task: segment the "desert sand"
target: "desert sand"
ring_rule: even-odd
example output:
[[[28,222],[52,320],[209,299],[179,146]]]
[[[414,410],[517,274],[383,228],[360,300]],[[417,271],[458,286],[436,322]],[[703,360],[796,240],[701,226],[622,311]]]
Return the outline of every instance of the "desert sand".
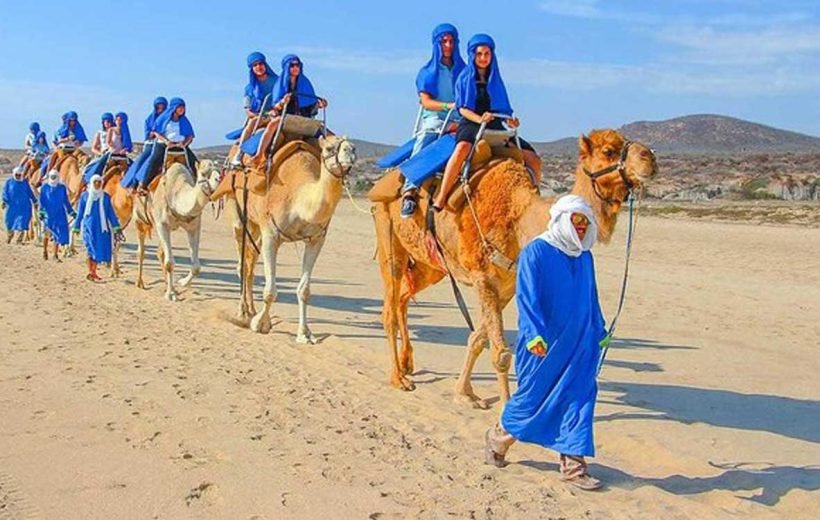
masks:
[[[380,326],[381,284],[374,261],[372,220],[342,201],[315,271],[310,317],[321,342],[310,347],[294,343],[299,246],[287,245],[280,255],[280,293],[274,330],[264,337],[230,323],[237,304],[235,257],[227,221],[206,216],[203,234],[203,273],[178,303],[165,302],[153,249],[149,250],[149,290],[135,289],[134,230],[127,230],[123,278],[99,284],[85,282],[82,261],[44,262],[35,246],[0,245],[3,284],[0,308],[0,518],[159,518],[723,518],[815,518],[820,506],[820,368],[820,228],[639,218],[628,298],[608,362],[601,376],[592,473],[608,483],[605,491],[587,494],[564,486],[557,478],[557,455],[532,445],[514,445],[504,470],[482,464],[483,434],[501,412],[489,356],[481,357],[474,380],[478,393],[494,401],[490,411],[473,410],[452,403],[452,388],[464,354],[467,331],[444,282],[420,295],[409,313],[416,349],[417,391],[406,394],[388,387],[388,355]],[[610,246],[596,246],[597,274],[605,315],[614,313],[622,269],[624,223]],[[188,263],[183,234],[174,234],[179,270]],[[504,313],[510,342],[515,340],[516,315],[513,304]]]

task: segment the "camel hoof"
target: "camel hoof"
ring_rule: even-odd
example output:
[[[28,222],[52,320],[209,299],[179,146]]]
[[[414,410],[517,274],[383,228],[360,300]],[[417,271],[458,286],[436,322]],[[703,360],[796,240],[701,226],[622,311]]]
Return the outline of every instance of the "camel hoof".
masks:
[[[471,408],[485,410],[490,409],[487,401],[479,397],[473,393],[468,393],[466,394],[457,394],[454,398],[454,402],[458,404],[465,404],[470,406]]]
[[[264,334],[268,334],[271,329],[271,321],[269,316],[263,313],[255,315],[251,321],[250,326],[251,330],[257,333]]]
[[[189,274],[183,278],[178,282],[178,286],[179,285],[186,288],[190,286],[194,277],[193,274]]]
[[[416,387],[413,381],[404,376],[400,375],[394,375],[391,380],[391,384],[393,387],[403,391],[414,391]]]
[[[412,358],[400,361],[400,373],[406,376],[411,375],[415,372],[414,367],[414,362]]]
[[[169,301],[173,302],[177,302],[178,300],[178,296],[176,292],[174,291],[169,291],[165,293],[165,298]]]
[[[144,282],[142,279],[139,279],[136,283],[136,287],[139,289],[146,289]]]
[[[297,344],[309,344],[314,345],[318,342],[316,338],[309,330],[306,334],[302,332],[297,335],[296,340]]]

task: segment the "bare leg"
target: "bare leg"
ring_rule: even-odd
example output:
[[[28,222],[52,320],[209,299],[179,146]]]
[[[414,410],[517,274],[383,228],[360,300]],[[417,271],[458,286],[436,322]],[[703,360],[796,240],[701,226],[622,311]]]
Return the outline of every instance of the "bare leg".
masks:
[[[254,157],[254,161],[264,157],[264,152],[268,149],[275,134],[280,120],[280,115],[272,119],[267,125],[262,137],[257,153]]]
[[[181,279],[179,284],[184,287],[188,287],[194,278],[198,276],[201,270],[201,267],[199,257],[199,248],[201,232],[201,218],[198,218],[192,229],[186,230],[189,244],[189,250],[191,257],[191,270],[188,275]]]
[[[265,285],[263,293],[263,309],[257,313],[251,321],[251,331],[262,333],[268,333],[271,328],[271,320],[270,313],[272,306],[275,301],[277,296],[276,279],[276,264],[278,249],[280,244],[278,234],[269,228],[271,227],[265,227],[262,233],[262,252],[264,264],[265,280]]]
[[[446,165],[441,185],[437,193],[434,204],[439,208],[443,208],[456,181],[460,172],[464,162],[469,154],[471,146],[469,142],[459,142]]]
[[[297,343],[308,344],[315,344],[316,340],[309,328],[307,324],[307,308],[310,297],[310,281],[313,269],[326,238],[323,236],[316,240],[305,245],[302,261],[302,274],[297,289],[297,295],[299,306],[299,323],[296,339]]]

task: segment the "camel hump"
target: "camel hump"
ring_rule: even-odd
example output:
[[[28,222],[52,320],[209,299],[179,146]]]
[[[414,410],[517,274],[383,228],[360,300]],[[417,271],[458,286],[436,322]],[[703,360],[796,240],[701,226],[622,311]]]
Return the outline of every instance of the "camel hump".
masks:
[[[306,151],[314,155],[317,159],[321,159],[321,151],[318,147],[303,140],[297,139],[288,142],[281,146],[274,154],[271,164],[271,172],[276,172],[283,162],[293,155],[300,151]]]
[[[371,202],[378,203],[389,203],[397,199],[400,195],[403,184],[403,178],[398,168],[391,169],[376,182],[368,192],[367,197]]]

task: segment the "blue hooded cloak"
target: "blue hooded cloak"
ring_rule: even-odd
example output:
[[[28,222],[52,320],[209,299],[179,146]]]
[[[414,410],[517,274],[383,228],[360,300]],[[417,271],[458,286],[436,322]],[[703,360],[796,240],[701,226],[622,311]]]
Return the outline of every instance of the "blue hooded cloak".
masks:
[[[460,53],[458,31],[454,26],[448,23],[444,23],[439,25],[433,30],[432,37],[433,50],[431,59],[419,70],[416,80],[416,87],[418,92],[424,92],[438,100],[438,67],[443,55],[441,49],[441,39],[447,34],[453,35],[454,41],[454,46],[452,59],[453,63],[452,68],[453,78],[458,78],[459,74],[463,71],[466,65]]]
[[[69,121],[75,121],[75,125],[73,132],[75,140],[81,143],[84,143],[88,140],[81,124],[78,119],[78,113],[71,111],[66,113],[64,123],[58,131],[56,135],[60,138],[67,138],[72,132],[69,126]]]
[[[250,110],[257,114],[269,109],[273,104],[273,91],[278,78],[276,74],[268,64],[265,55],[260,52],[253,52],[247,58],[247,64],[249,71],[249,81],[245,88],[245,96],[251,100]],[[259,82],[252,69],[253,64],[261,61],[264,63],[269,80],[274,87],[271,88]],[[272,94],[265,107],[261,107],[264,99],[268,94]]]
[[[36,137],[40,132],[41,130],[40,125],[38,122],[34,122],[30,125],[29,129],[31,133],[32,134]]]
[[[597,391],[596,374],[600,351],[599,342],[607,335],[599,303],[592,255],[588,250],[573,258],[544,240],[535,239],[522,250],[517,273],[516,299],[519,315],[515,362],[518,386],[502,413],[501,426],[518,440],[538,444],[563,454],[579,456],[594,456],[594,449],[592,425]],[[547,345],[547,355],[539,358],[528,349],[540,341]]]
[[[483,34],[477,34],[470,39],[468,46],[469,63],[456,80],[455,93],[455,103],[458,108],[466,108],[475,111],[477,94],[476,83],[478,72],[475,63],[475,53],[478,46],[488,46],[493,52],[487,80],[487,89],[491,102],[491,112],[502,113],[512,116],[513,110],[510,104],[505,86],[499,70],[497,56],[495,52],[495,43],[489,35]]]
[[[69,244],[70,238],[68,220],[67,216],[76,217],[76,213],[71,206],[69,199],[67,187],[61,183],[54,186],[44,183],[40,192],[40,213],[45,223],[46,228],[51,232],[57,244],[64,246]]]
[[[7,207],[5,211],[5,226],[8,231],[27,231],[32,217],[32,204],[38,202],[28,181],[24,179],[18,181],[12,177],[5,182],[2,197],[2,201]]]
[[[120,226],[109,195],[103,191],[100,199],[95,202],[89,202],[89,191],[84,191],[80,199],[76,218],[71,229],[78,231],[82,230],[83,241],[89,257],[93,261],[98,263],[111,261],[113,244],[112,235],[120,231]],[[86,204],[93,204],[98,207],[91,208],[86,216]],[[102,211],[98,210],[101,203]]]
[[[46,154],[50,151],[46,135],[44,131],[39,131],[36,136],[34,141],[32,145],[32,151],[36,153]],[[39,141],[42,137],[42,143]]]
[[[113,114],[109,112],[108,112],[101,114],[101,128],[102,130],[106,130],[104,124],[107,120],[109,122],[112,127],[115,123]]]
[[[118,112],[115,117],[121,118],[122,122],[121,134],[122,142],[124,149],[128,152],[133,151],[133,145],[128,124],[128,117],[126,113],[122,112]]]
[[[161,103],[167,110],[168,104],[168,100],[164,97],[160,96],[155,98],[153,102],[153,109],[150,115],[145,119],[144,128],[144,138],[146,141],[150,139],[150,135],[154,128],[157,118],[163,113],[157,114],[157,108]]]
[[[290,73],[289,71],[290,63],[295,61],[300,63],[300,73],[297,79],[294,91],[300,94],[308,94],[305,96],[297,96],[297,104],[300,109],[309,107],[317,103],[314,88],[311,82],[304,74],[304,65],[298,56],[294,54],[289,54],[283,57],[281,64],[282,69],[275,88],[273,97],[276,103],[282,100],[286,94],[290,92]]]
[[[180,106],[185,106],[185,101],[181,98],[172,98],[169,103],[168,108],[157,118],[153,131],[165,135],[167,125],[172,118],[176,110]],[[195,136],[193,128],[186,115],[184,115],[179,118],[180,132],[184,137],[193,137]]]

